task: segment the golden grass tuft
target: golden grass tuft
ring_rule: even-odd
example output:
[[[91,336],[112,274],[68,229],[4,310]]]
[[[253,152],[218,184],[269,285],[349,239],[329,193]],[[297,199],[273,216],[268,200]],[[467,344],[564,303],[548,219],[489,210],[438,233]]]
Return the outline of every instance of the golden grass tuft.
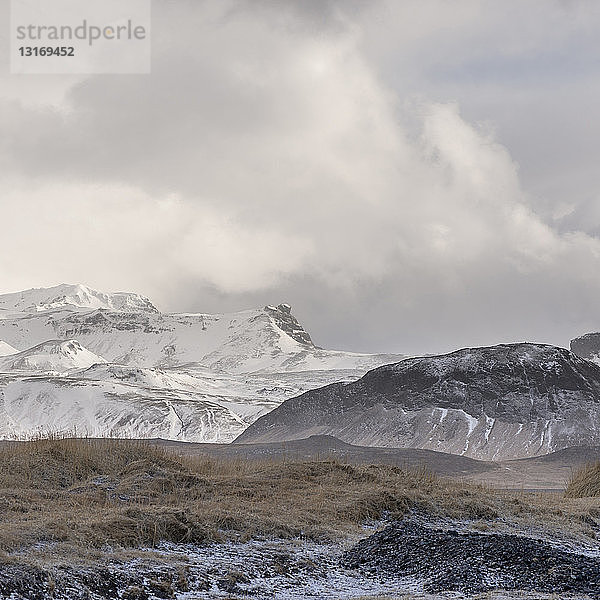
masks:
[[[574,471],[567,483],[565,493],[565,497],[572,498],[600,497],[600,461],[594,463],[588,464]]]

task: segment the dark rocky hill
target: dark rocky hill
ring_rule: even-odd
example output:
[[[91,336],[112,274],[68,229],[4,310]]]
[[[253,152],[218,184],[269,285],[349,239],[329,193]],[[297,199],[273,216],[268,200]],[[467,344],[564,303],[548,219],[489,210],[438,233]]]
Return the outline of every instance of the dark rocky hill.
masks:
[[[278,441],[304,438],[317,434],[332,435],[348,443],[373,446],[421,448],[464,455],[479,459],[496,460],[536,456],[573,446],[600,445],[600,367],[565,349],[546,345],[521,343],[489,347],[464,349],[445,355],[409,359],[372,370],[356,382],[335,384],[311,391],[289,400],[251,425],[236,441],[246,443]]]

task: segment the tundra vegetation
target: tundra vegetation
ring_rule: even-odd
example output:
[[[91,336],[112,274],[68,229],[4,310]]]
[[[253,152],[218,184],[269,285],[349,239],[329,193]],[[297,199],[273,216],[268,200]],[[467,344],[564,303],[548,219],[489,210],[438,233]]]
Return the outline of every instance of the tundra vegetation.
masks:
[[[565,497],[571,498],[600,497],[600,460],[586,465],[574,471],[567,484],[565,492]]]
[[[7,591],[24,578],[14,565],[29,565],[45,578],[39,589],[50,590],[49,564],[103,562],[105,553],[129,559],[144,549],[158,548],[164,542],[202,547],[214,543],[289,540],[292,545],[303,539],[310,543],[350,545],[388,523],[401,521],[404,516],[432,522],[467,523],[471,531],[500,533],[526,531],[536,536],[591,544],[597,535],[600,510],[597,464],[573,474],[566,493],[531,493],[499,490],[454,479],[442,478],[425,469],[404,469],[393,465],[371,464],[351,464],[328,458],[316,460],[278,459],[252,460],[201,455],[184,455],[142,440],[50,438],[24,442],[3,442],[0,446],[0,568],[10,575]],[[175,573],[168,582],[179,589],[185,589],[185,576]],[[117,587],[106,591],[107,597],[116,592]]]
[[[473,521],[483,528],[493,527],[498,522],[529,523],[589,535],[593,534],[585,528],[587,517],[597,518],[599,501],[581,496],[597,496],[600,492],[600,465],[589,466],[574,474],[564,494],[508,492],[441,478],[424,469],[405,470],[393,465],[351,465],[327,458],[315,461],[222,459],[208,456],[183,456],[145,441],[56,438],[2,444],[0,451],[0,547],[5,553],[49,540],[85,547],[119,546],[130,547],[155,545],[162,541],[198,543],[267,536],[329,540],[359,533],[365,522],[386,518],[398,518],[409,512]]]

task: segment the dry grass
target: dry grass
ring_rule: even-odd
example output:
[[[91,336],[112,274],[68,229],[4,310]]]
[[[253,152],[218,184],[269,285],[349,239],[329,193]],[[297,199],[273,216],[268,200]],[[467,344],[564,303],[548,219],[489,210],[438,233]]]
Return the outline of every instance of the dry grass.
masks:
[[[598,462],[586,465],[576,470],[569,479],[565,492],[565,496],[571,498],[600,497],[600,461]]]
[[[500,519],[533,519],[543,523],[572,522],[563,507],[530,497],[500,494],[488,489],[440,480],[426,471],[408,471],[389,465],[348,465],[333,460],[302,462],[263,462],[180,456],[143,442],[119,440],[47,439],[6,445],[0,448],[0,551],[10,551],[46,541],[60,542],[82,548],[153,546],[163,540],[178,542],[199,542],[237,537],[244,539],[260,536],[299,537],[330,539],[356,533],[365,521],[380,518],[385,512],[397,517],[412,509],[434,515],[477,520],[482,528],[490,527]]]

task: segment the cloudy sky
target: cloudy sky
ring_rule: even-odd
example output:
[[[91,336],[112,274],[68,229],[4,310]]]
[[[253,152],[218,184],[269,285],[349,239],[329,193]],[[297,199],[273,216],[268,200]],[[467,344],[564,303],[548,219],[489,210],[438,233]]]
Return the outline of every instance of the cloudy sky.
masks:
[[[127,290],[146,294],[164,311],[220,312],[286,301],[321,346],[365,351],[438,352],[464,346],[526,340],[567,345],[570,338],[600,326],[600,2],[545,0],[387,0],[154,0],[151,75],[49,76],[8,74],[7,34],[0,38],[3,65],[0,86],[0,293],[75,281],[106,291]],[[2,23],[7,21],[8,3],[2,0]]]

